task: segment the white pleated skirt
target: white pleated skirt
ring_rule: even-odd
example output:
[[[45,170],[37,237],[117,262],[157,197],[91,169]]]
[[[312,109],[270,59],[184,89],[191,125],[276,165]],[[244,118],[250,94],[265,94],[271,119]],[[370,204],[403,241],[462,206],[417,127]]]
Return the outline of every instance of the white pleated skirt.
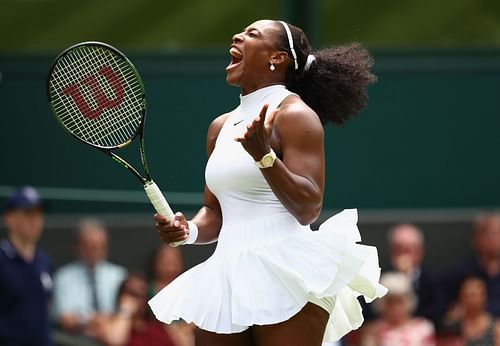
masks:
[[[241,332],[253,325],[268,325],[286,321],[296,314],[310,301],[324,308],[331,314],[325,333],[324,342],[336,341],[350,331],[359,328],[364,320],[357,297],[363,295],[368,302],[387,293],[386,288],[379,284],[380,271],[376,247],[358,244],[361,239],[357,226],[357,212],[355,208],[343,211],[324,222],[317,231],[311,231],[309,227],[301,226],[292,215],[287,213],[222,227],[215,253],[207,260],[182,274],[150,300],[149,304],[157,319],[165,323],[181,319],[208,331],[225,334]]]

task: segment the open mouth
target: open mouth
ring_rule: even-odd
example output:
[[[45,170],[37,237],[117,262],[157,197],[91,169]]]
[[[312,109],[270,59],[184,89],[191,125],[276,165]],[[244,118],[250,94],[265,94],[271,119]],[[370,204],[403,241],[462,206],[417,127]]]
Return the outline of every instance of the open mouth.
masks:
[[[229,64],[226,68],[227,71],[236,67],[241,63],[243,59],[243,55],[241,51],[235,47],[233,46],[232,46],[229,51],[231,58],[231,60]]]

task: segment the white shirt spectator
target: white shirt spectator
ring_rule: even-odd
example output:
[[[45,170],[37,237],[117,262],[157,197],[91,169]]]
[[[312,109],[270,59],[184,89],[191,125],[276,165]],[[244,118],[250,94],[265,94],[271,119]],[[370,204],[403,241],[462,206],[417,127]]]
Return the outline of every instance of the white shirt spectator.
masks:
[[[80,261],[76,261],[62,267],[55,273],[54,280],[54,286],[53,309],[54,315],[57,319],[63,314],[71,313],[76,314],[84,321],[94,313],[96,312],[93,303],[93,298],[92,289],[89,278],[89,269]],[[106,261],[101,261],[95,267],[95,285],[98,304],[98,312],[109,313],[115,310],[117,292],[120,285],[126,276],[126,270],[122,267]]]

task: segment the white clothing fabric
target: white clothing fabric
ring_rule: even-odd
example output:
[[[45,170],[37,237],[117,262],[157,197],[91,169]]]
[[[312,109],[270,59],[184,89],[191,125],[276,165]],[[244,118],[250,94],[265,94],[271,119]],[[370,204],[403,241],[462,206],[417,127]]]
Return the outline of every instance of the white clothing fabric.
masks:
[[[261,89],[241,98],[241,105],[230,113],[220,132],[213,152],[206,166],[206,180],[208,188],[217,198],[221,206],[223,222],[215,252],[209,259],[184,273],[153,297],[149,303],[156,317],[166,323],[179,319],[195,323],[199,328],[218,333],[239,333],[253,325],[266,325],[286,321],[300,311],[309,300],[330,312],[330,318],[324,338],[325,342],[337,340],[350,330],[358,328],[363,320],[357,297],[363,294],[368,301],[386,294],[386,289],[378,283],[380,272],[376,248],[357,244],[361,240],[357,225],[357,212],[353,209],[343,211],[323,223],[318,231],[312,232],[309,226],[302,226],[283,206],[272,190],[252,158],[234,138],[243,133],[246,124],[250,123],[259,113],[264,104],[269,104],[269,112],[279,106],[285,98],[293,94],[280,84]]]
[[[336,341],[332,342],[326,342],[321,345],[323,346],[341,346],[340,342]]]
[[[87,267],[80,261],[75,261],[64,266],[57,270],[54,277],[53,314],[56,319],[66,313],[72,313],[78,315],[84,320],[95,312],[92,303],[92,292],[90,286]],[[95,266],[95,273],[96,289],[100,312],[110,313],[114,311],[116,307],[116,296],[120,285],[127,275],[126,270],[122,267],[106,261],[102,261]]]
[[[211,192],[215,194],[221,206],[223,217],[223,230],[220,232],[218,250],[226,245],[220,237],[230,236],[224,230],[233,225],[255,220],[257,216],[264,217],[284,214],[291,215],[277,198],[252,158],[245,150],[240,143],[233,139],[243,134],[247,124],[251,123],[259,114],[264,104],[269,104],[268,114],[279,106],[285,98],[293,94],[282,85],[274,85],[256,91],[248,95],[240,97],[241,101],[240,106],[231,112],[227,120],[219,133],[214,150],[207,163],[205,175],[207,185]],[[292,226],[299,225],[292,216]]]

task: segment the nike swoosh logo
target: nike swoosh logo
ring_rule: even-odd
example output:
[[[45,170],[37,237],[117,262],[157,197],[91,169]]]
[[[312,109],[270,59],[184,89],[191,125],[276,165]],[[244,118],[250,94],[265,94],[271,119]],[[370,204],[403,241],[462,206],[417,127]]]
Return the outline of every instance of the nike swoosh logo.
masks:
[[[233,126],[235,126],[241,123],[241,121],[242,123],[244,119],[243,119],[239,121],[238,121],[233,124]]]

